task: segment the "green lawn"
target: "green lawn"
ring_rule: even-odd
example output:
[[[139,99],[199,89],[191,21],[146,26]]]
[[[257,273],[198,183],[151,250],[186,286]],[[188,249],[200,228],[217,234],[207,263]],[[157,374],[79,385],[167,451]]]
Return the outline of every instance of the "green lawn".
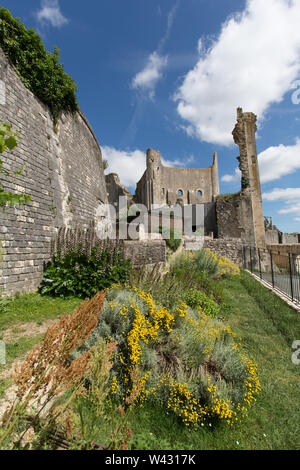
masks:
[[[72,313],[75,307],[79,305],[82,300],[75,298],[55,298],[48,296],[42,296],[37,293],[31,293],[8,299],[0,299],[0,330],[4,330],[18,323],[31,322],[36,322],[41,325],[46,320],[54,318],[67,313]]]
[[[165,410],[148,406],[136,410],[131,419],[131,426],[134,436],[132,440],[132,448],[147,449],[300,449],[300,383],[299,379],[300,365],[294,365],[291,361],[293,340],[300,339],[300,327],[299,314],[279,298],[243,271],[240,276],[219,281],[223,287],[225,300],[222,314],[227,320],[234,332],[243,338],[243,347],[248,356],[258,364],[262,390],[256,403],[250,411],[248,417],[244,422],[233,427],[223,423],[215,427],[206,425],[197,431],[185,429],[173,415],[167,415]]]

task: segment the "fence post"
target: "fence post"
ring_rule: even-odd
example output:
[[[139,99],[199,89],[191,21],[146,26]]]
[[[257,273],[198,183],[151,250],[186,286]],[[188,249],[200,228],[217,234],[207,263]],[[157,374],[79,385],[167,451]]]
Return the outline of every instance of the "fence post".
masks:
[[[290,279],[291,293],[292,301],[294,301],[294,297],[293,280],[293,264],[292,255],[293,254],[289,253],[289,261],[290,275]]]
[[[260,275],[261,280],[262,278],[262,274],[261,263],[261,259],[260,248],[258,248],[259,265]]]
[[[273,262],[272,251],[270,251],[271,268],[272,278],[272,284],[273,288],[275,287],[275,283],[274,274]]]
[[[247,269],[247,247],[245,246],[243,246],[243,251],[244,265],[244,269]]]

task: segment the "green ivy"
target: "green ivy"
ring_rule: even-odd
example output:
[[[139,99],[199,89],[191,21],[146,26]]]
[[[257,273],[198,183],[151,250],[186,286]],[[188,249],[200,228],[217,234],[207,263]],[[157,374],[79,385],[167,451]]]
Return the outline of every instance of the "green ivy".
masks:
[[[242,184],[241,182],[242,189],[245,189],[249,187],[250,186],[250,182],[249,178],[248,178],[244,176],[242,176]]]
[[[17,139],[18,137],[16,133],[11,132],[11,126],[5,122],[0,125],[0,154],[7,150],[13,150],[17,145]],[[5,192],[0,181],[0,207],[2,207],[4,211],[8,203],[12,207],[18,204],[23,204],[28,202],[32,199],[29,195],[23,194],[18,194],[10,192]],[[4,174],[9,177],[11,176],[10,172],[3,168],[3,161],[4,160],[0,159],[0,173]],[[16,171],[13,173],[19,175],[22,173],[23,169]]]
[[[31,28],[27,30],[18,18],[13,18],[8,9],[0,8],[0,44],[8,60],[15,70],[26,87],[30,89],[42,102],[48,106],[53,118],[55,124],[57,122],[60,112],[63,111],[74,113],[78,108],[77,100],[75,92],[77,88],[76,85],[70,76],[64,72],[63,66],[59,61],[59,50],[55,46],[53,54],[47,51],[44,46],[39,35]]]

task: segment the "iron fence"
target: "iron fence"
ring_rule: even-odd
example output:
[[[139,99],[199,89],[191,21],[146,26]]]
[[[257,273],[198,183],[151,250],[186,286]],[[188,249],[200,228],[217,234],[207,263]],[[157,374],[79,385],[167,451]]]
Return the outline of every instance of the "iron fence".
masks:
[[[257,275],[262,280],[289,298],[293,302],[300,305],[300,254],[292,253],[285,253],[281,251],[272,251],[270,250],[244,246],[243,252],[244,258],[244,268]]]

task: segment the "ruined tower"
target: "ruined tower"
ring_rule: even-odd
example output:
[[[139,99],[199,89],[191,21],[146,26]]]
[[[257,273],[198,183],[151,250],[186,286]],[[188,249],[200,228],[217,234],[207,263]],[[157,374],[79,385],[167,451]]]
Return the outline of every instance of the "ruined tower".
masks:
[[[261,247],[265,247],[265,233],[263,213],[261,191],[255,134],[257,129],[256,124],[257,116],[250,112],[243,112],[242,108],[237,108],[237,123],[232,133],[234,141],[239,147],[240,151],[240,155],[238,158],[239,166],[242,176],[241,188],[242,190],[242,196],[250,197],[251,201],[253,220],[254,241],[256,246]]]

